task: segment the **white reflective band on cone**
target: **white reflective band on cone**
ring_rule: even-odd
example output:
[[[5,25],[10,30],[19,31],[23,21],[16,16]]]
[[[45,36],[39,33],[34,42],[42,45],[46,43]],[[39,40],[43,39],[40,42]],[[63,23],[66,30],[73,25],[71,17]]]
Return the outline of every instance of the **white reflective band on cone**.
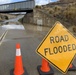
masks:
[[[21,52],[20,49],[16,49],[16,56],[21,56]]]

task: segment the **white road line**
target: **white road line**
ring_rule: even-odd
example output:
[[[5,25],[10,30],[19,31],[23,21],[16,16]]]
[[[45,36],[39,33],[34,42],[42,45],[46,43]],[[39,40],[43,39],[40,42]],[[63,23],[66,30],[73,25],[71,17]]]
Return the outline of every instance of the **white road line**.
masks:
[[[1,45],[8,31],[7,29],[1,36],[0,39],[0,45]]]

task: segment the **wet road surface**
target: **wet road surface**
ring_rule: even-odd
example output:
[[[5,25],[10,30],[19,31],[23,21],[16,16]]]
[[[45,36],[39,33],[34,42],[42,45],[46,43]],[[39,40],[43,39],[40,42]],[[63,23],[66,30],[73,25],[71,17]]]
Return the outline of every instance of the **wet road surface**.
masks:
[[[39,75],[37,71],[37,66],[40,65],[41,65],[41,60],[42,58],[38,55],[37,55],[35,51],[38,46],[42,40],[49,30],[51,28],[47,27],[37,26],[29,24],[25,24],[23,29],[22,25],[23,26],[22,24],[21,26],[22,28],[21,29],[17,26],[19,25],[14,24],[10,25],[12,26],[16,25],[17,27],[14,28],[10,27],[9,28],[9,23],[6,27],[4,26],[0,27],[0,37],[7,29],[8,31],[5,37],[2,42],[1,46],[0,47],[0,75],[10,75],[10,70],[14,68],[14,64],[16,51],[15,45],[16,47],[16,43],[20,43],[21,47],[21,51],[23,60],[23,64],[26,69],[28,73],[28,75]],[[74,72],[68,72],[67,74],[63,74],[53,67],[51,66],[54,70],[54,75],[76,75],[76,74],[75,70]],[[76,58],[73,63],[74,63],[75,67],[76,65]]]

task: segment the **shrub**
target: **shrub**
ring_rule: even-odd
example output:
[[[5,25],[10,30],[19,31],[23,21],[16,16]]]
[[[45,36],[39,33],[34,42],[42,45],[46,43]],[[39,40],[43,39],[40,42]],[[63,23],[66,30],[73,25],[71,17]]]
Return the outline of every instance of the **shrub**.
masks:
[[[55,13],[54,12],[54,11],[51,7],[49,10],[49,14]]]
[[[76,18],[76,8],[74,7],[70,7],[70,8],[64,11],[63,14],[63,15],[65,18],[66,19],[70,22],[74,22]]]
[[[67,6],[70,7],[74,5],[71,3]]]
[[[62,7],[57,5],[55,6],[54,7],[55,12],[56,11],[60,11],[62,8]]]
[[[37,5],[36,4],[35,8],[41,9],[41,6]]]

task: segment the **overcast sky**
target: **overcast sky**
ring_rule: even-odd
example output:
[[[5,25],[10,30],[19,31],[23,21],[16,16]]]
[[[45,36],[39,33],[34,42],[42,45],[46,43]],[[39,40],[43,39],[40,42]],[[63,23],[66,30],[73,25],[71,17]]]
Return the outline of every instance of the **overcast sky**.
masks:
[[[14,2],[25,1],[23,0],[0,0],[0,4],[10,3]],[[47,4],[49,0],[35,0],[37,6],[38,5],[42,5]],[[50,0],[50,2],[53,2],[58,0]]]
[[[49,1],[49,0],[36,0],[35,3],[36,1],[36,5],[40,5],[47,4]],[[50,0],[51,1],[49,2],[54,2],[58,0]]]

